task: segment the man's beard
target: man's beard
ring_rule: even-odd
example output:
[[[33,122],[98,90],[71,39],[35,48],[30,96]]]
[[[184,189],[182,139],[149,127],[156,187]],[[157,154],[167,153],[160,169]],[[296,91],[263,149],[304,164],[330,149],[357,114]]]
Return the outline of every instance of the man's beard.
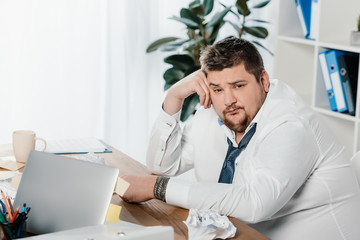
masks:
[[[236,132],[242,133],[240,132],[245,132],[246,128],[247,128],[251,121],[250,117],[246,113],[243,107],[235,106],[237,105],[233,104],[225,109],[223,112],[224,119],[222,119],[222,122],[230,129]],[[244,114],[243,118],[239,119],[239,121],[238,122],[234,122],[227,118],[228,114],[229,111],[233,111],[234,110],[239,110],[244,112],[243,114]],[[238,114],[242,114],[241,112],[236,113]]]

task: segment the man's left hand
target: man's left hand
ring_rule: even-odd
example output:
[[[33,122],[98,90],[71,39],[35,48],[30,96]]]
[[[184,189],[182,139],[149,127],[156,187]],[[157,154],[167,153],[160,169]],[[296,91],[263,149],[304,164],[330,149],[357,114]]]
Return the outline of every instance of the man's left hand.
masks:
[[[129,202],[142,202],[150,200],[155,198],[153,192],[153,191],[157,176],[152,175],[146,176],[142,176],[126,175],[120,177],[130,184],[123,196],[120,196],[124,201]]]

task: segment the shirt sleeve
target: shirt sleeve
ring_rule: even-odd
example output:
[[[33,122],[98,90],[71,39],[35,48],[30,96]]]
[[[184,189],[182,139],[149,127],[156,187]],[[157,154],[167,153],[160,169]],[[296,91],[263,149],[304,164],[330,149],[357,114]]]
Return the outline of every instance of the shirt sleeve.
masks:
[[[287,203],[309,176],[316,162],[319,158],[319,153],[316,141],[310,130],[301,122],[297,121],[283,123],[257,142],[256,152],[245,169],[238,169],[238,174],[236,180],[233,184],[228,184],[208,182],[186,183],[176,179],[170,179],[166,194],[166,199],[168,203],[186,208],[207,209],[213,209],[218,211],[222,214],[235,217],[248,223],[255,223],[269,219]]]
[[[149,171],[155,174],[159,174],[169,176],[173,176],[178,175],[192,168],[193,164],[191,156],[192,148],[187,136],[192,123],[188,121],[182,130],[180,124],[180,111],[173,115],[169,115],[162,109],[157,119],[154,126],[149,140],[149,144],[147,152],[146,161],[147,167]]]

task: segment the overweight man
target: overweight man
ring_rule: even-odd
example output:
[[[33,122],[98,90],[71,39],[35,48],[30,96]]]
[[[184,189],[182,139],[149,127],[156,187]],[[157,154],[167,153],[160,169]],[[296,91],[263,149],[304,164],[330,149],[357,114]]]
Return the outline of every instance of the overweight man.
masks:
[[[270,80],[264,68],[262,58],[254,45],[244,39],[228,38],[206,48],[201,55],[202,68],[181,80],[170,88],[164,101],[162,109],[153,129],[147,155],[147,168],[155,175],[145,176],[123,176],[131,185],[122,198],[129,202],[140,202],[155,198],[183,208],[213,209],[224,215],[236,217],[274,240],[308,239],[345,240],[360,240],[360,192],[355,175],[342,146],[316,113],[306,106],[296,93],[290,87],[278,80]],[[181,108],[185,98],[194,93],[198,93],[202,106],[190,120],[181,129],[179,122]],[[194,168],[197,182],[188,182],[173,177]]]

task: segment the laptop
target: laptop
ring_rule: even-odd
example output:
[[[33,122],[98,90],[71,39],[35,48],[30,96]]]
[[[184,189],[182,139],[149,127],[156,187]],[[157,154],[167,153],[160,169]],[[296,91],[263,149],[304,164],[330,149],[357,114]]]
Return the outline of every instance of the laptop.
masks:
[[[26,230],[31,233],[39,234],[56,232],[65,230],[104,223],[108,207],[110,203],[118,175],[118,169],[113,167],[57,155],[36,151],[31,151],[28,158],[14,201],[14,207],[21,206],[26,203],[27,207],[31,207],[26,225]]]

